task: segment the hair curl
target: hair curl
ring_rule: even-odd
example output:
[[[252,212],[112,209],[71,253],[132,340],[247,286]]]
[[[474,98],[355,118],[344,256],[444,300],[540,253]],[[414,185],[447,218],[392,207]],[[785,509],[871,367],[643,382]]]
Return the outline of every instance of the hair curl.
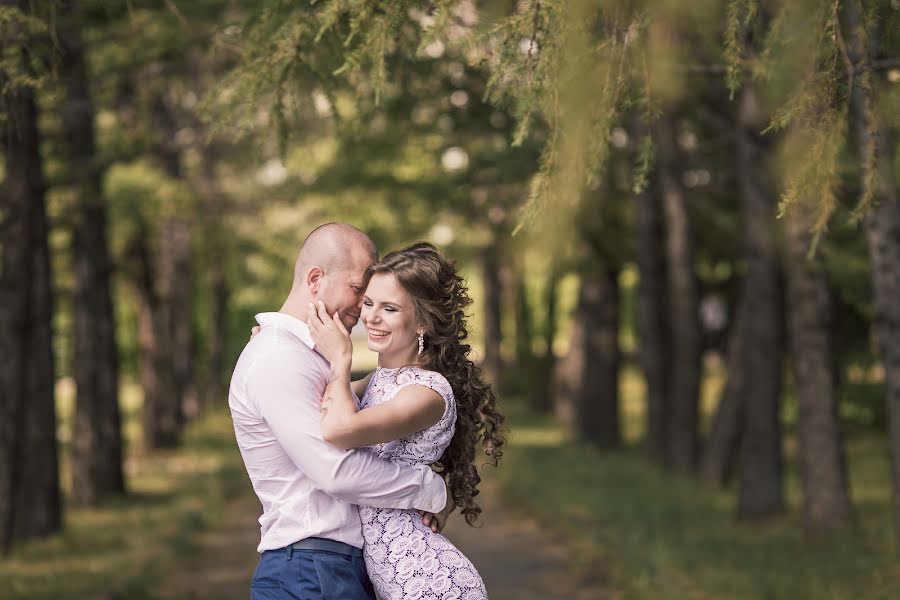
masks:
[[[441,458],[432,466],[444,476],[454,501],[461,509],[467,523],[472,526],[482,510],[474,501],[481,480],[475,464],[475,448],[479,443],[495,467],[498,463],[505,440],[501,429],[505,419],[496,406],[496,397],[490,385],[485,381],[481,370],[468,356],[471,348],[465,341],[468,335],[465,309],[472,304],[465,281],[457,272],[453,261],[447,260],[431,243],[419,242],[401,250],[389,253],[367,270],[366,281],[374,274],[393,274],[413,299],[417,317],[425,325],[425,344],[417,363],[424,368],[441,373],[449,382],[456,398],[457,412],[454,436]]]

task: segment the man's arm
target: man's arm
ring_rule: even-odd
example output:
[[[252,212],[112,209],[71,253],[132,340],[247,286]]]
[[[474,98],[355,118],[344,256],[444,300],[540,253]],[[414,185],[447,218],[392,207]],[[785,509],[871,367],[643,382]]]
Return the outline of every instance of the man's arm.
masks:
[[[260,358],[250,373],[247,381],[248,391],[281,446],[298,468],[306,474],[322,491],[345,502],[383,508],[412,508],[434,513],[442,511],[449,502],[445,482],[427,466],[405,466],[385,461],[368,452],[342,451],[324,442],[320,430],[320,399],[324,382],[317,382],[318,377],[298,353],[278,352]]]

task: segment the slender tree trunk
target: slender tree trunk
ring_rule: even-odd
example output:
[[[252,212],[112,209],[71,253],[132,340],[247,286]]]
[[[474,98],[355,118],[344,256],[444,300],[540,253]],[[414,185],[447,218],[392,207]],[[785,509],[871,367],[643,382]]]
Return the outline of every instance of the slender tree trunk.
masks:
[[[501,362],[500,347],[502,338],[501,329],[501,293],[500,270],[498,251],[496,245],[492,244],[485,248],[481,255],[484,297],[484,356],[483,363],[485,372],[494,386],[499,387],[501,382]]]
[[[744,360],[738,368],[744,371],[747,384],[743,388],[742,406],[744,429],[741,441],[741,474],[737,513],[742,518],[762,518],[781,512],[784,507],[782,474],[783,468],[779,414],[779,403],[783,379],[784,337],[784,306],[776,240],[775,213],[775,196],[768,184],[762,149],[752,141],[750,130],[760,127],[760,113],[754,87],[749,81],[744,83],[738,103],[738,129],[736,139],[736,163],[744,221],[747,274],[742,291],[745,323],[743,343],[747,345],[739,356]]]
[[[203,410],[212,406],[221,405],[224,398],[224,359],[228,324],[227,320],[230,291],[226,272],[227,256],[227,246],[222,228],[222,215],[227,199],[220,189],[213,167],[213,158],[216,154],[215,147],[207,147],[201,156],[199,168],[195,170],[197,177],[195,184],[201,204],[205,246],[204,255],[212,259],[207,266],[211,305],[210,320],[207,342],[207,367],[201,404]]]
[[[180,407],[179,411],[180,427],[186,417],[196,415],[198,410],[196,392],[193,376],[193,317],[192,252],[190,238],[190,225],[183,219],[175,217],[162,224],[162,236],[165,246],[161,254],[164,263],[162,267],[165,307],[169,313],[168,320],[170,328],[171,360],[176,395]]]
[[[0,346],[3,358],[0,362],[0,504],[0,542],[5,551],[15,539],[45,535],[60,529],[62,521],[59,490],[55,411],[53,390],[54,378],[51,319],[52,311],[44,184],[34,92],[29,88],[14,85],[4,71],[0,70],[5,115],[5,184],[0,213],[1,270],[0,275],[0,324],[4,332]],[[25,65],[29,64],[24,51],[9,45],[7,57],[19,55]],[[3,2],[7,6],[17,3]]]
[[[535,383],[529,395],[531,408],[539,413],[548,414],[553,411],[554,385],[554,375],[556,364],[556,359],[553,346],[556,338],[556,321],[558,286],[560,278],[559,272],[554,269],[548,278],[544,292],[544,306],[546,311],[543,335],[544,352],[537,365]]]
[[[749,384],[748,374],[744,366],[746,362],[744,355],[747,350],[746,340],[747,336],[746,330],[750,308],[745,304],[747,299],[741,297],[736,312],[736,321],[728,344],[727,361],[727,380],[719,399],[719,403],[704,448],[700,469],[700,478],[710,483],[722,485],[731,477],[737,464],[743,427],[743,407],[746,396],[746,388]]]
[[[72,500],[80,504],[96,504],[104,495],[125,493],[120,411],[118,400],[118,354],[115,337],[115,321],[110,289],[112,268],[107,245],[107,223],[95,148],[93,105],[89,94],[78,8],[69,7],[58,35],[62,46],[61,68],[65,81],[66,96],[61,114],[66,143],[66,163],[75,182],[75,222],[72,239],[72,251],[75,279],[73,299],[74,336],[73,369],[77,389],[72,444]]]
[[[693,265],[694,252],[690,218],[686,198],[679,179],[674,131],[670,118],[664,116],[657,122],[655,135],[658,154],[658,175],[667,225],[667,273],[670,322],[672,329],[670,399],[669,462],[676,471],[688,473],[695,469],[697,456],[699,387],[701,370],[701,339],[698,312],[698,292]]]
[[[666,465],[668,456],[668,427],[670,416],[669,399],[668,395],[671,376],[669,372],[671,342],[669,338],[666,265],[665,261],[663,212],[657,191],[651,188],[636,196],[636,256],[639,273],[637,300],[638,355],[646,384],[647,423],[646,449],[651,459],[660,464]]]
[[[224,405],[224,359],[226,335],[227,331],[228,300],[230,293],[224,269],[220,263],[212,266],[211,274],[212,308],[211,328],[209,338],[209,351],[207,379],[207,387],[204,402],[205,407]]]
[[[517,367],[530,373],[534,363],[534,355],[532,349],[533,330],[532,325],[532,314],[527,291],[524,274],[524,266],[519,265],[518,273],[515,274],[514,290],[515,294],[515,318],[516,326],[515,337],[516,359]]]
[[[147,244],[147,232],[142,229],[131,242],[129,253],[137,271],[134,286],[138,309],[138,335],[140,380],[144,395],[142,422],[144,446],[149,449],[176,447],[180,441],[181,427],[181,407],[176,391],[171,351],[169,312],[166,302],[161,301],[155,285],[156,273]]]
[[[189,222],[179,214],[170,214],[163,219],[158,228],[159,247],[157,280],[159,309],[167,313],[162,319],[166,321],[169,329],[165,336],[170,356],[167,363],[170,367],[178,411],[178,429],[182,428],[187,413],[196,413],[196,389],[193,378],[193,305],[191,229]],[[162,131],[170,133],[154,150],[168,176],[175,181],[183,177],[182,161],[180,149],[172,140],[179,125],[173,112],[163,96],[158,96],[154,105],[154,124]]]
[[[799,406],[798,430],[800,477],[803,490],[803,522],[808,534],[819,535],[843,528],[851,522],[852,515],[838,410],[834,355],[832,344],[832,304],[821,260],[818,255],[813,260],[807,260],[814,218],[812,208],[796,205],[787,216],[789,254],[788,267],[788,294],[790,342],[796,394]]]
[[[878,46],[880,18],[872,18],[872,26],[866,27],[861,20],[861,11],[856,2],[850,1],[844,5],[846,24],[849,34],[848,52],[853,63],[853,80],[857,83],[852,90],[851,105],[861,167],[860,179],[865,190],[867,181],[872,180],[876,186],[874,203],[869,209],[863,221],[867,246],[872,269],[874,301],[873,333],[884,368],[893,489],[894,521],[894,537],[900,543],[900,301],[900,194],[894,184],[892,169],[896,141],[892,137],[892,132],[883,124],[877,123],[871,90],[871,60]]]
[[[574,362],[578,367],[574,375],[577,385],[575,391],[574,426],[580,436],[604,449],[615,449],[621,446],[619,411],[618,378],[621,360],[618,342],[619,304],[618,272],[613,269],[599,269],[592,264],[582,276],[575,318],[576,326],[580,331],[578,336],[572,339],[578,343],[569,350],[575,353]]]

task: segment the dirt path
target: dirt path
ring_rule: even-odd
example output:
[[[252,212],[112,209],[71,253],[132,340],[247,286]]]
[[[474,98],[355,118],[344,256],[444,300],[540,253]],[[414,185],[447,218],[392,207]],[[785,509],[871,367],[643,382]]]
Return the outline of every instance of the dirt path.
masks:
[[[614,597],[597,584],[592,584],[574,575],[568,568],[568,549],[535,521],[504,507],[494,482],[486,478],[479,499],[484,510],[481,528],[468,527],[458,513],[454,514],[445,532],[476,566],[483,577],[492,600],[603,600]],[[258,541],[258,503],[255,498],[243,496],[228,503],[222,524],[218,528],[204,533],[198,542],[201,548],[194,558],[182,563],[182,568],[162,582],[157,595],[160,600],[213,599],[220,600],[246,600],[249,596],[249,582],[258,557],[254,549]]]

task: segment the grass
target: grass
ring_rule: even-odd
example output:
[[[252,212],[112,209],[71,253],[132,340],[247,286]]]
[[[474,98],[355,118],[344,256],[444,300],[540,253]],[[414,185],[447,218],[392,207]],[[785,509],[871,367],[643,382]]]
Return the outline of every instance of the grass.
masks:
[[[590,445],[572,439],[555,420],[533,414],[514,399],[504,406],[510,421],[510,443],[497,476],[506,499],[522,506],[558,531],[578,549],[576,569],[609,582],[610,589],[623,598],[670,600],[719,598],[736,599],[895,599],[900,585],[900,565],[891,539],[890,482],[885,436],[855,431],[847,441],[852,493],[857,511],[858,529],[815,542],[805,538],[799,523],[800,489],[790,453],[786,481],[788,514],[761,524],[735,521],[736,490],[722,490],[668,474],[648,462],[634,446],[617,453],[602,453]],[[635,372],[626,371],[623,383],[623,427],[629,440],[635,442],[642,409],[636,391]],[[719,387],[714,381],[707,386],[710,393]]]
[[[233,438],[230,419],[226,411],[217,411],[188,426],[182,448],[145,454],[132,447],[126,461],[129,495],[108,500],[96,508],[66,508],[65,527],[61,533],[41,540],[32,540],[16,546],[10,555],[0,558],[0,598],[15,600],[110,598],[151,599],[156,582],[195,548],[193,541],[198,533],[218,523],[226,500],[246,492],[246,479]],[[127,437],[133,440],[137,432],[134,403],[140,400],[131,387],[123,392]],[[70,413],[70,395],[64,390],[59,397],[63,441]],[[62,476],[66,480],[65,465]]]

